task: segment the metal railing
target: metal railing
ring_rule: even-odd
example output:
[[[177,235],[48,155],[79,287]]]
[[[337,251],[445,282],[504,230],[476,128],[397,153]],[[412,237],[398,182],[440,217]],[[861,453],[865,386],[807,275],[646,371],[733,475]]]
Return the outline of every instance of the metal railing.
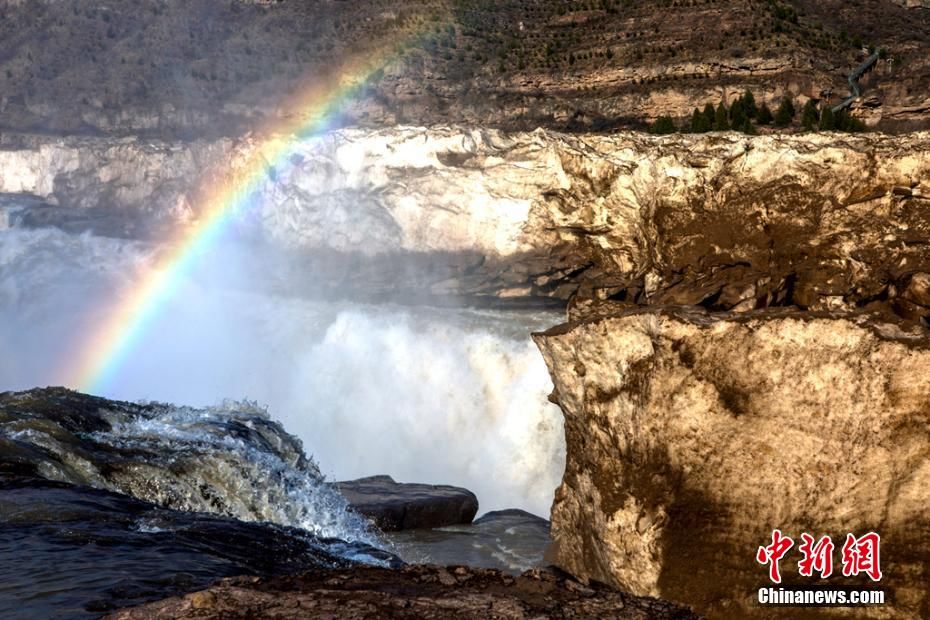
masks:
[[[848,107],[854,101],[861,96],[861,88],[858,81],[860,77],[874,66],[880,57],[880,52],[877,51],[872,54],[849,75],[848,82],[850,86],[851,94],[837,105],[832,108],[833,113],[838,112]]]

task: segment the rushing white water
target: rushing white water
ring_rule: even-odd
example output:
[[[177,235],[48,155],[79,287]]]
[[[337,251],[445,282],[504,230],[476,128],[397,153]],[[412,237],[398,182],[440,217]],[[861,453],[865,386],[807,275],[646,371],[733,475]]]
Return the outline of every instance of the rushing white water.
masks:
[[[483,511],[516,506],[546,516],[564,465],[563,435],[559,410],[545,399],[552,386],[541,357],[529,339],[529,332],[558,322],[554,313],[506,312],[327,302],[271,293],[261,280],[276,275],[263,272],[259,258],[230,247],[207,261],[179,286],[178,294],[163,306],[104,390],[104,396],[133,400],[148,399],[192,405],[210,405],[226,397],[263,402],[288,431],[298,435],[328,477],[341,479],[384,473],[401,480],[462,485],[477,493]],[[0,229],[0,389],[23,389],[52,382],[90,325],[103,320],[116,292],[132,286],[140,265],[150,260],[153,250],[139,243],[56,231]]]
[[[34,391],[8,395],[3,405],[14,410],[21,401],[22,414],[4,417],[0,427],[0,441],[21,451],[21,458],[45,479],[113,491],[175,510],[223,515],[245,521],[259,521],[300,528],[322,538],[362,544],[355,550],[365,554],[367,545],[383,548],[383,543],[364,518],[348,509],[348,500],[324,480],[316,464],[303,453],[300,442],[268,418],[266,411],[252,403],[227,402],[217,407],[202,409],[154,404],[135,405],[94,399],[59,390],[42,391],[45,404],[57,401],[61,410],[82,411],[82,423],[76,424],[67,417],[45,416],[42,407],[34,408],[29,404],[37,397]],[[173,513],[161,513],[166,526],[170,529]],[[139,525],[150,528],[158,525],[150,520]]]

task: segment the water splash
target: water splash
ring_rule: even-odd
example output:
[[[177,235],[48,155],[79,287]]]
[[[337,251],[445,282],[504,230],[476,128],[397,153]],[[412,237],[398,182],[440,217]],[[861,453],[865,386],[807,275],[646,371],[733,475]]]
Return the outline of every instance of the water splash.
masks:
[[[216,514],[246,521],[268,522],[301,529],[319,537],[378,546],[384,545],[365,519],[349,510],[347,500],[325,481],[316,464],[304,454],[301,443],[249,402],[242,406],[232,403],[205,410],[159,404],[136,405],[102,400],[63,390],[39,390],[0,397],[0,439],[9,454],[17,455],[18,468],[28,467],[45,479],[113,491],[176,510]]]

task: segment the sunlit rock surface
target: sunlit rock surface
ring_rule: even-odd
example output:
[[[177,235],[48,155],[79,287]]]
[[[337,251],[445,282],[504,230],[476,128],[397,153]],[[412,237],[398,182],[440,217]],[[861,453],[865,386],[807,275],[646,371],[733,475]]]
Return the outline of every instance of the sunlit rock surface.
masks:
[[[568,465],[552,509],[553,562],[576,576],[690,604],[710,617],[784,617],[784,609],[764,610],[756,605],[756,588],[769,584],[767,568],[755,563],[755,549],[771,542],[771,530],[778,528],[798,541],[801,532],[834,536],[837,564],[846,533],[878,532],[882,536],[881,567],[894,600],[888,607],[852,610],[862,617],[925,618],[930,610],[927,588],[930,532],[930,372],[930,337],[924,327],[886,322],[868,315],[764,311],[734,316],[711,315],[698,309],[663,308],[601,313],[535,336],[553,376],[555,395],[565,414]],[[814,583],[797,575],[797,549],[780,563],[786,583]],[[825,584],[850,583],[834,574]]]
[[[6,136],[0,143],[0,192],[27,194],[47,205],[96,209],[124,218],[128,213],[147,220],[153,233],[176,235],[185,222],[194,222],[226,182],[261,169],[265,179],[231,227],[302,255],[303,261],[288,260],[325,290],[357,289],[375,297],[392,293],[431,298],[488,297],[504,300],[567,300],[573,295],[648,303],[700,304],[711,308],[743,310],[770,305],[833,310],[876,304],[917,320],[930,310],[912,298],[894,304],[915,274],[930,273],[930,134],[902,136],[820,134],[750,137],[735,134],[653,137],[640,134],[568,135],[545,131],[510,134],[476,129],[400,127],[380,130],[344,129],[295,143],[289,136],[169,143],[128,138],[123,140]],[[104,226],[105,218],[75,223],[76,210],[62,209],[37,221],[74,226]],[[6,217],[21,222],[23,213]]]

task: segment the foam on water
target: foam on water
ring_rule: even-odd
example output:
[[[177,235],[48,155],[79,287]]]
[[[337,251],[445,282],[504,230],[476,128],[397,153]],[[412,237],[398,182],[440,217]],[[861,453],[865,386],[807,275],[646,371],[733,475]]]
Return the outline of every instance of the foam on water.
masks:
[[[264,426],[260,413],[250,406],[242,407],[229,403],[210,410],[157,406],[157,415],[147,418],[114,416],[112,430],[91,435],[92,439],[124,450],[141,451],[154,456],[122,476],[115,476],[112,482],[114,489],[177,509],[199,512],[217,512],[248,521],[260,521],[301,528],[317,536],[376,545],[380,542],[361,517],[349,512],[346,500],[325,483],[315,463],[304,458],[299,445],[293,444],[273,426]],[[249,432],[234,432],[234,424],[242,424]]]
[[[0,445],[15,466],[47,480],[116,492],[167,508],[195,513],[210,513],[246,521],[270,523],[298,528],[321,539],[335,538],[348,543],[384,546],[364,518],[349,510],[347,500],[324,479],[314,461],[305,455],[300,442],[252,404],[227,403],[220,407],[204,410],[158,404],[132,404],[101,400],[58,389],[3,394],[0,398]],[[145,523],[148,528],[162,524]]]

